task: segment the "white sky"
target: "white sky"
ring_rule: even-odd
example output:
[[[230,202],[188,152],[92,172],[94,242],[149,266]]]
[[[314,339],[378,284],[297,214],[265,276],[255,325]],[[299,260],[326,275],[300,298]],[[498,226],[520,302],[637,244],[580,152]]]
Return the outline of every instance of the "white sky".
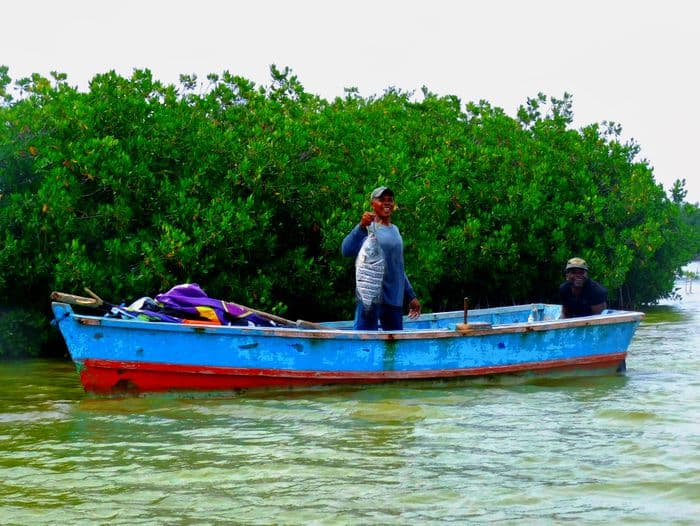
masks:
[[[68,74],[68,82],[85,90],[92,76],[112,69],[128,77],[134,68],[149,68],[158,80],[176,84],[181,73],[195,73],[204,81],[207,74],[228,71],[264,85],[270,84],[269,65],[290,66],[306,90],[330,100],[343,94],[346,87],[358,87],[362,96],[380,94],[388,87],[419,91],[422,85],[438,95],[457,95],[464,103],[484,99],[514,116],[518,107],[539,92],[560,98],[565,91],[573,94],[575,127],[606,120],[622,124],[625,139],[633,138],[642,148],[640,157],[650,160],[657,181],[668,190],[675,179],[686,178],[689,202],[700,202],[700,176],[696,153],[700,115],[700,4],[692,0],[423,0],[356,0],[348,3],[331,0],[197,0],[38,0],[4,4],[0,13],[0,65],[7,65],[14,80],[35,72],[47,76],[52,69]]]

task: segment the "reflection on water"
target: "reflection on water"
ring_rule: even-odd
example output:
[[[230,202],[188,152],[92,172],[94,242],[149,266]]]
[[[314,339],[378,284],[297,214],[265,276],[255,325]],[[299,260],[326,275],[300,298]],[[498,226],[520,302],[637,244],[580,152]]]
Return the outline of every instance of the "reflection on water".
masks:
[[[626,376],[559,378],[535,377],[505,381],[412,383],[206,397],[153,396],[103,399],[84,395],[74,369],[69,363],[38,361],[0,365],[0,524],[108,523],[113,524],[320,524],[571,523],[694,524],[700,511],[700,419],[699,293],[650,309],[631,346]]]
[[[689,314],[685,311],[676,305],[667,303],[667,304],[656,305],[645,309],[645,320],[648,325],[663,323],[682,323],[689,319]]]

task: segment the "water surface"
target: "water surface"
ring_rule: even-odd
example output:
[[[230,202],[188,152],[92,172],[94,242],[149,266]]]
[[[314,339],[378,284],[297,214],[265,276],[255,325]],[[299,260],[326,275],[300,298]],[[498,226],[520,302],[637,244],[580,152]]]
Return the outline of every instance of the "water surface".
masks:
[[[699,524],[700,506],[700,286],[694,293],[649,311],[630,348],[627,374],[620,376],[510,382],[437,382],[240,395],[223,398],[152,396],[140,398],[102,399],[84,395],[71,363],[43,361],[0,364],[0,523],[5,524],[479,524]]]

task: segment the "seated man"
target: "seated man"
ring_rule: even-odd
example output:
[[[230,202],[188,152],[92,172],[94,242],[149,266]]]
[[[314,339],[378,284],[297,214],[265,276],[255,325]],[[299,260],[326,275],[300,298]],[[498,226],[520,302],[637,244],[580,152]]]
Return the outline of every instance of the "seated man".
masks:
[[[568,318],[600,314],[607,306],[607,289],[597,282],[587,277],[588,265],[583,259],[576,257],[568,260],[565,271],[566,281],[560,285],[559,291],[562,305],[561,318]]]

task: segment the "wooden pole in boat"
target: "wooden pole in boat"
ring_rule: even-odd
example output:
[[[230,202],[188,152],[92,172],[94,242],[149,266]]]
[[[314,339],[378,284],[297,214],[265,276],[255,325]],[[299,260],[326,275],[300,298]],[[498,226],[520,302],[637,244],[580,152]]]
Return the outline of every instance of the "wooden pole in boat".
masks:
[[[99,300],[94,297],[90,298],[53,291],[50,296],[52,300],[79,306],[94,308],[108,307],[101,299]]]
[[[275,322],[290,325],[295,325],[301,327],[311,328],[318,329],[323,329],[327,328],[320,324],[308,321],[302,320],[298,320],[295,322],[272,314],[261,311],[236,303],[239,307],[243,308],[268,319]]]
[[[467,322],[468,318],[468,307],[469,301],[468,297],[464,297],[464,314],[463,323],[457,323],[455,329],[463,334],[467,333],[472,332],[472,330]]]
[[[95,299],[98,305],[102,305],[106,303],[96,294],[88,288],[84,286],[84,289],[89,295],[90,296]]]

